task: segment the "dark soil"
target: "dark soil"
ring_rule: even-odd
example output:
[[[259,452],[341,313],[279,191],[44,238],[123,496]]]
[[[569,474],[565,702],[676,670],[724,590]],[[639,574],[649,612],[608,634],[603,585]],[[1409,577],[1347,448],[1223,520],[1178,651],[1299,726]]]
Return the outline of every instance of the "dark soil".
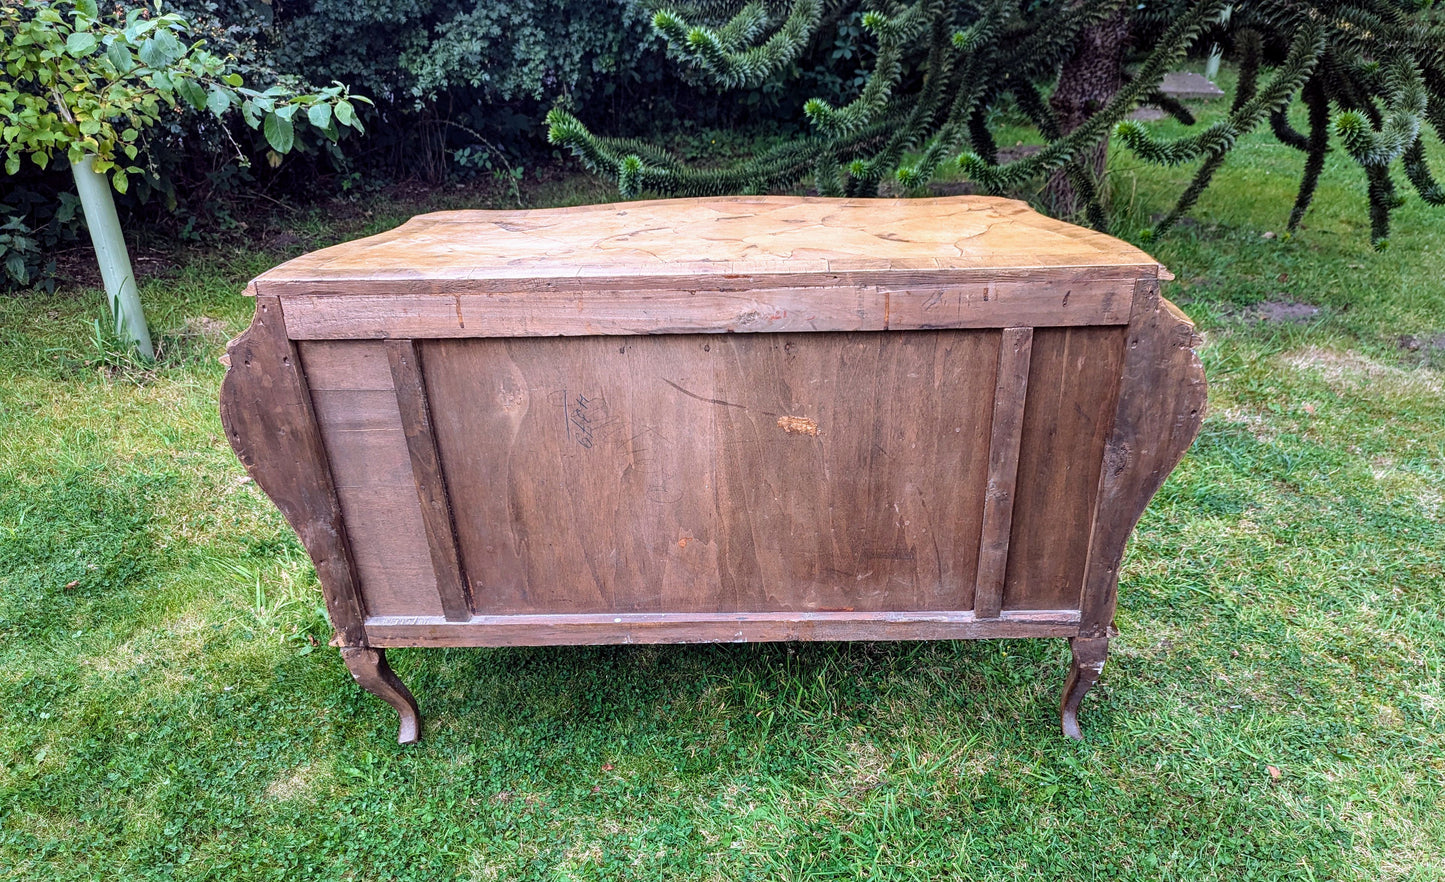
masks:
[[[1274,299],[1263,301],[1255,305],[1250,311],[1251,317],[1264,322],[1285,323],[1307,322],[1316,318],[1322,313],[1320,307],[1310,304],[1293,300]]]
[[[1396,343],[1404,353],[1403,360],[1431,367],[1445,368],[1445,333],[1426,337],[1410,334],[1401,335]]]
[[[1422,338],[1415,335],[1406,334],[1399,337],[1398,344],[1401,348],[1412,352],[1445,353],[1445,334],[1439,334],[1429,338]]]
[[[940,181],[930,183],[927,188],[931,196],[943,197],[963,195],[973,195],[979,192],[976,183],[969,181]]]

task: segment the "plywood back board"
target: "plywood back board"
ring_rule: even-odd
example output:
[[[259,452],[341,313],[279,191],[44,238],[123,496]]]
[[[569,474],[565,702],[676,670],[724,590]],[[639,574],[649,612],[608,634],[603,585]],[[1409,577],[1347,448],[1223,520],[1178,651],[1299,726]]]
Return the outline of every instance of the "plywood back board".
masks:
[[[1000,338],[998,330],[896,333],[428,341],[420,347],[432,417],[466,571],[479,614],[646,612],[958,610],[973,606]],[[1077,513],[1048,494],[1083,481],[1097,447],[1083,443],[1073,450],[1054,450],[1020,474],[1020,532],[1039,531]],[[1039,375],[1060,378],[1070,411],[1099,416],[1112,406],[1112,386],[1068,360],[1071,350],[1041,331]],[[1052,596],[1077,601],[1077,578],[1068,590],[1053,583],[1004,604],[1041,609]],[[1025,431],[1024,450],[1043,444]]]
[[[301,343],[300,350],[358,574],[365,608],[369,615],[440,615],[443,611],[387,353],[380,342],[334,342]]]
[[[1105,443],[1113,424],[1120,371],[1125,357],[1125,328],[1043,328],[1034,331],[1003,598],[1003,609],[1078,609]]]

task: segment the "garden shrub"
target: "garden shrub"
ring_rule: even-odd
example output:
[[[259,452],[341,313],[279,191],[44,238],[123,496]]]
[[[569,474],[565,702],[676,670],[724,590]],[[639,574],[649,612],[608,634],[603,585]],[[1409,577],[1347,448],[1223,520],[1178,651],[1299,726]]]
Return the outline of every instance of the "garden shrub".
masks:
[[[751,91],[724,92],[668,58],[650,22],[657,0],[523,0],[507,3],[461,0],[174,0],[163,7],[189,21],[191,34],[218,55],[228,56],[247,83],[340,81],[377,103],[362,113],[368,135],[336,145],[297,129],[298,147],[276,168],[268,162],[265,138],[234,121],[228,125],[200,113],[166,118],[148,134],[147,165],[118,203],[130,231],[157,229],[171,237],[194,238],[237,225],[245,204],[270,197],[293,201],[412,176],[429,182],[491,174],[515,193],[524,167],[551,160],[543,118],[551,106],[564,106],[589,124],[646,137],[674,138],[680,131],[695,142],[715,147],[764,133],[793,134],[796,105],[813,94],[841,101],[862,83],[872,50],[860,36],[860,17],[854,12],[825,14],[817,44],[788,72]],[[47,247],[73,239],[79,227],[58,201],[71,186],[64,164],[44,171],[27,165],[8,179],[0,207],[0,291],[47,280]],[[123,0],[107,12],[122,18],[139,0]],[[713,130],[732,132],[728,137],[701,134]]]

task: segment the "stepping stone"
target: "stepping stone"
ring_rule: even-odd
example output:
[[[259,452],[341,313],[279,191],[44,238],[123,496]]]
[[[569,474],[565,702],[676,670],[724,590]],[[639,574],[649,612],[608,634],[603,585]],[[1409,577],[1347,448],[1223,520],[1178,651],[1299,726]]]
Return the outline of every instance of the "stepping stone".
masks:
[[[1158,121],[1167,118],[1168,114],[1161,110],[1155,107],[1146,105],[1138,107],[1129,114],[1127,118],[1131,120],[1149,122]]]
[[[1181,101],[1204,100],[1213,100],[1221,97],[1225,94],[1219,87],[1205,77],[1197,73],[1180,71],[1167,74],[1160,84],[1159,91]],[[1168,115],[1156,107],[1145,105],[1137,108],[1129,114],[1128,119],[1149,122],[1165,119]]]
[[[1224,92],[1215,84],[1198,73],[1180,71],[1167,74],[1161,83],[1159,90],[1164,93],[1182,101],[1216,99],[1224,96]]]

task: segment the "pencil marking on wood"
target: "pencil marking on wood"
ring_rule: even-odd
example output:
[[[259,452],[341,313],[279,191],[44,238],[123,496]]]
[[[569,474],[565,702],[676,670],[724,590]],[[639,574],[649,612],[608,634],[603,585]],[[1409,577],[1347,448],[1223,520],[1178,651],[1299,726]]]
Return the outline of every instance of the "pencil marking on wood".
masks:
[[[744,405],[734,403],[719,399],[711,398],[696,394],[686,389],[670,380],[663,378],[663,382],[685,395],[691,398],[708,403],[716,405],[747,410],[748,408]]]
[[[595,433],[606,420],[605,400],[600,396],[591,396],[581,393],[571,393],[564,388],[561,395],[563,406],[566,437],[585,449],[592,449],[596,442]]]

